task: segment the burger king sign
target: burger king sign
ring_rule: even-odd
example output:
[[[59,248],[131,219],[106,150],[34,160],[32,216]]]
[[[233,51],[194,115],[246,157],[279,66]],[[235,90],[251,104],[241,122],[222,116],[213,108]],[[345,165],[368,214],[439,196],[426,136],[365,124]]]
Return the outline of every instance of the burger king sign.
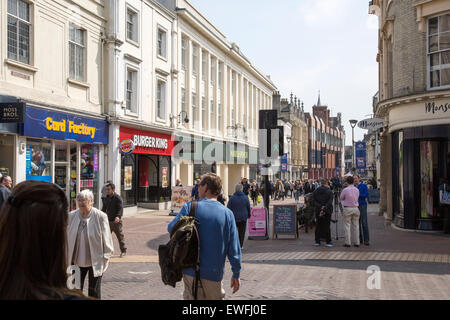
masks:
[[[126,139],[122,141],[121,140],[119,147],[122,153],[125,154],[130,154],[134,151],[135,147],[134,142],[130,139]]]

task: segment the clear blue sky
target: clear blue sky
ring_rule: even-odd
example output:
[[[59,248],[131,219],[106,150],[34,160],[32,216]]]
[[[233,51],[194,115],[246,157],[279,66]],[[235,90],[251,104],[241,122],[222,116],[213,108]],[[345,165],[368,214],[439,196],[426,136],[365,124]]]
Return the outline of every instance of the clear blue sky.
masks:
[[[318,93],[320,89],[322,104],[330,106],[333,117],[340,111],[343,117],[346,133],[346,145],[351,145],[351,128],[348,121],[351,119],[362,120],[372,113],[372,97],[378,90],[378,66],[376,60],[378,37],[378,21],[376,17],[368,14],[369,1],[361,0],[282,0],[278,1],[260,0],[188,0],[227,37],[228,41],[237,43],[241,50],[260,71],[270,76],[283,97],[287,98],[292,92],[304,102],[306,112],[312,111],[311,107],[317,102]],[[355,140],[362,139],[365,131],[355,127]]]

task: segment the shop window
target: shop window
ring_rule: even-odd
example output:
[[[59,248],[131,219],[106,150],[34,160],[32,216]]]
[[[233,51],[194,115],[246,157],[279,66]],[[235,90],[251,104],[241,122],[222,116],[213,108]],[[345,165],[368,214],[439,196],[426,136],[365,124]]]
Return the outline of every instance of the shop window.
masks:
[[[51,152],[52,146],[50,141],[33,139],[27,139],[26,169],[26,174],[27,180],[35,180],[48,182],[52,183],[52,176],[51,172],[52,168],[51,161]]]
[[[98,179],[99,171],[99,147],[96,145],[82,145],[81,148],[80,171],[80,191],[88,189],[92,191],[94,195],[94,206],[98,208],[99,206],[98,200],[99,178]]]
[[[12,156],[14,153],[14,147],[15,143],[14,140],[14,136],[7,135],[3,135],[0,139],[0,173],[3,175],[8,175],[14,178],[14,171],[13,173],[14,163],[14,157]]]
[[[132,206],[136,205],[136,183],[135,179],[136,175],[136,155],[132,154],[122,156],[121,167],[121,177],[123,177],[123,180],[121,184],[121,194],[123,201],[124,206]]]

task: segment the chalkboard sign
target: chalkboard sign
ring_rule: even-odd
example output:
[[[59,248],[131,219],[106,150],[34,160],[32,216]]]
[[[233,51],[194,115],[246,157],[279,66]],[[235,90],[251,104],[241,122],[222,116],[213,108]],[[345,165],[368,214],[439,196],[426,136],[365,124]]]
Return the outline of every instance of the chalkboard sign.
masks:
[[[273,238],[278,237],[278,235],[293,235],[297,238],[298,236],[297,217],[296,213],[297,205],[293,204],[294,205],[275,205],[273,210]]]

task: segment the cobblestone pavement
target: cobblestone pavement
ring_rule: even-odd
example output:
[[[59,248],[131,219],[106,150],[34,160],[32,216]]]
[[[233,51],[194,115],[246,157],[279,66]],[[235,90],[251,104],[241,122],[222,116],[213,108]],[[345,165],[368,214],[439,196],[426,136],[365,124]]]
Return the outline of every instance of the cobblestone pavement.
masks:
[[[246,240],[244,244],[241,280],[241,289],[233,296],[229,288],[231,272],[227,262],[224,283],[227,299],[247,300],[251,299],[450,299],[450,239],[449,235],[401,231],[385,225],[383,217],[378,216],[377,205],[369,205],[369,221],[371,245],[358,248],[343,248],[343,237],[342,216],[338,216],[338,240],[334,240],[336,236],[335,224],[331,226],[335,248],[313,247],[314,238],[313,231],[307,234],[301,229],[299,239],[256,241]],[[160,276],[157,253],[158,245],[168,241],[167,224],[174,218],[168,215],[168,211],[146,211],[124,217],[124,226],[128,255],[124,258],[114,257],[102,281],[102,299],[126,300],[130,299],[173,300],[182,299],[183,286],[180,282],[175,289],[163,285]],[[372,290],[367,289],[367,280],[372,275],[367,272],[367,267],[377,265],[381,271],[381,288]],[[119,253],[117,239],[113,236],[117,255]],[[270,205],[282,203],[277,201]],[[289,198],[284,204],[291,202]]]

